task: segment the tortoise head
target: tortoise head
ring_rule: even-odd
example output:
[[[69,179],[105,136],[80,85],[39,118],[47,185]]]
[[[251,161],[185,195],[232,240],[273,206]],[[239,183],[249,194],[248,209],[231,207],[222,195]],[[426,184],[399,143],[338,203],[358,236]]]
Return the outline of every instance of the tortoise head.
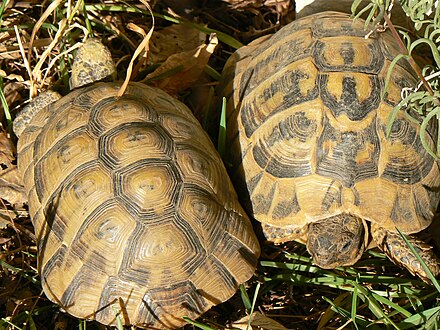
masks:
[[[116,68],[112,60],[111,54],[107,47],[102,44],[98,39],[89,37],[79,49],[75,58],[72,68],[72,72],[70,80],[70,88],[73,89],[108,78],[113,78],[116,72]]]
[[[341,266],[353,265],[361,257],[366,245],[368,231],[365,223],[361,218],[348,214],[344,213],[309,224],[308,232],[307,249],[313,258],[314,263],[319,267],[329,269]]]

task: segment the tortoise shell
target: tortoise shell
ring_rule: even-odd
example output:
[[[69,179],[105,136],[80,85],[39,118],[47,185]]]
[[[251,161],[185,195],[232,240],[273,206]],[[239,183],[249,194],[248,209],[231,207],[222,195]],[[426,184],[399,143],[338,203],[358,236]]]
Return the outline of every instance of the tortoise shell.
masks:
[[[359,19],[354,22],[348,15],[334,12],[325,12],[294,21],[272,36],[259,39],[237,51],[226,64],[223,75],[224,93],[228,100],[227,125],[227,137],[231,147],[232,179],[238,182],[236,187],[245,187],[239,194],[245,197],[248,211],[265,226],[268,239],[279,243],[290,240],[290,235],[299,236],[307,224],[343,213],[348,213],[379,224],[384,228],[394,230],[396,226],[406,233],[415,233],[425,228],[431,223],[438,203],[440,179],[438,165],[423,147],[419,137],[420,125],[409,120],[406,112],[400,111],[393,122],[390,136],[386,138],[386,129],[393,107],[400,101],[402,88],[415,86],[417,81],[407,62],[401,61],[394,67],[386,94],[383,98],[386,76],[391,62],[399,53],[399,48],[390,32],[372,34],[369,38],[365,38],[364,21]],[[426,138],[428,145],[434,146],[435,127],[428,127]]]
[[[38,241],[38,266],[45,294],[69,313],[79,318],[94,319],[104,324],[116,325],[116,314],[120,315],[123,323],[156,328],[175,328],[184,325],[183,315],[194,318],[233,295],[239,285],[252,277],[259,254],[259,246],[248,218],[242,209],[224,167],[209,138],[187,107],[164,92],[138,83],[131,83],[123,97],[116,97],[120,85],[115,83],[99,83],[76,90],[39,112],[21,135],[18,146],[18,162],[29,198],[30,213]]]

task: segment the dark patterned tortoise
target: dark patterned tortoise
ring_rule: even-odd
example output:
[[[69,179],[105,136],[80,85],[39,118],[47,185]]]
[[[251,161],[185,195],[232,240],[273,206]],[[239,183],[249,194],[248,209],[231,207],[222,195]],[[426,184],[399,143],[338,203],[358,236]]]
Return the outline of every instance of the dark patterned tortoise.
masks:
[[[71,81],[72,92],[62,98],[54,92],[43,94],[17,117],[14,128],[19,136],[18,163],[29,199],[29,207],[38,242],[38,267],[44,291],[48,298],[76,317],[95,320],[108,325],[115,325],[117,313],[123,323],[152,328],[176,328],[184,325],[183,315],[194,319],[212,306],[231,298],[239,284],[248,280],[254,272],[259,254],[259,245],[249,220],[239,204],[222,162],[210,140],[188,108],[164,92],[139,83],[130,83],[123,97],[116,97],[121,84],[109,82],[95,82],[115,72],[109,51],[95,39],[89,39],[79,51],[74,63]]]
[[[427,275],[416,257],[403,241],[396,228],[407,234],[417,233],[431,225],[439,201],[440,180],[438,163],[423,148],[419,135],[420,126],[407,119],[407,115],[401,111],[393,122],[390,136],[386,138],[386,128],[393,107],[400,101],[402,88],[415,86],[417,81],[408,63],[402,60],[394,68],[386,95],[382,98],[387,71],[391,62],[400,51],[390,32],[373,34],[365,39],[364,20],[353,21],[348,15],[334,12],[325,12],[300,19],[286,26],[272,36],[263,37],[238,50],[226,64],[223,75],[224,95],[228,98],[227,135],[231,147],[232,177],[240,194],[244,196],[247,212],[261,223],[266,238],[276,244],[294,240],[304,242],[316,265],[327,268],[354,264],[373,240],[391,260],[426,280]],[[439,260],[428,245],[410,236],[411,242],[435,275],[439,273]],[[426,139],[430,146],[434,145],[435,127],[428,127]]]

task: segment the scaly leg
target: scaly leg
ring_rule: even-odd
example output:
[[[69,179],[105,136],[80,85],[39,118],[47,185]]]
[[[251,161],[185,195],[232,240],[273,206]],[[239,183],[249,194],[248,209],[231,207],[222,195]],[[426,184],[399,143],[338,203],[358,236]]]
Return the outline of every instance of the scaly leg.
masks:
[[[371,226],[371,234],[380,249],[395,263],[400,266],[404,267],[410,271],[413,275],[418,276],[425,281],[429,281],[429,278],[417,258],[412,252],[398,232],[387,230],[377,224],[373,223]],[[440,273],[440,260],[432,250],[432,247],[420,240],[414,237],[408,236],[408,240],[427,265],[435,277]]]

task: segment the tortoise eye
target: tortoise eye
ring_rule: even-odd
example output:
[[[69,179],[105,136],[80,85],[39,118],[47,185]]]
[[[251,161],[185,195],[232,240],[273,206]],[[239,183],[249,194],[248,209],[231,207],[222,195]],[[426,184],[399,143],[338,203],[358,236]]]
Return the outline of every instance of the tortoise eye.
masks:
[[[345,242],[343,246],[340,249],[341,252],[345,252],[350,249],[351,243],[352,242],[348,241],[346,242]]]

